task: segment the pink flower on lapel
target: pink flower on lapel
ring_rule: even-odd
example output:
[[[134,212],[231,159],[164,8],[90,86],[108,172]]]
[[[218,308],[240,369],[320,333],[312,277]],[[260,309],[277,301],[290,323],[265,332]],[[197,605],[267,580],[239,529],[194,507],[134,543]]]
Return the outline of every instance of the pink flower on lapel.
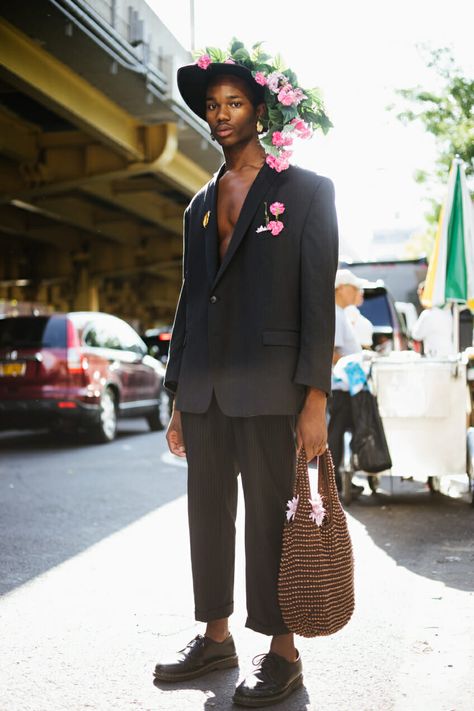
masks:
[[[283,203],[279,202],[275,202],[270,205],[270,212],[278,219],[279,215],[284,213],[285,209],[285,205]]]
[[[284,227],[283,223],[282,222],[277,220],[278,221],[269,221],[267,226],[267,230],[269,230],[273,236],[278,236]]]
[[[265,224],[258,227],[256,231],[259,234],[267,231],[271,232],[272,236],[278,236],[284,228],[284,223],[279,220],[279,216],[285,211],[285,205],[280,202],[273,202],[270,206],[270,212],[276,219],[271,221],[267,209],[267,204],[265,201]]]

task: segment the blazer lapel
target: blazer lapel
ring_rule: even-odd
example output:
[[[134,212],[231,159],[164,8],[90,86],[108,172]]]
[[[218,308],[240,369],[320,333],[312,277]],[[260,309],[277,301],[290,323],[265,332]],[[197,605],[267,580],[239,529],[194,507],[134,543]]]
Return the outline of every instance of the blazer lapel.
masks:
[[[249,190],[244,202],[229,245],[226,253],[213,282],[212,287],[213,289],[221,278],[242,240],[257,209],[277,176],[276,171],[264,164],[255,179]],[[216,220],[217,202],[217,196],[215,193],[215,203],[214,216]],[[217,236],[217,227],[216,229],[216,238]]]
[[[204,203],[204,211],[203,220],[208,214],[208,222],[205,228],[205,248],[207,271],[210,284],[214,282],[219,265],[218,252],[217,208],[217,185],[218,181],[225,169],[225,164],[223,164],[217,173],[215,173],[208,186]]]

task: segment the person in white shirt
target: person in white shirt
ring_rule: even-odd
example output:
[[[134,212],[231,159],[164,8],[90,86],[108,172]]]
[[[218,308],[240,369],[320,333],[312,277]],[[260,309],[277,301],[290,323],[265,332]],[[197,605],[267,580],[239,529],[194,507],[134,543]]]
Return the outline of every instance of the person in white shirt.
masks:
[[[453,318],[449,306],[441,307],[433,307],[424,309],[413,326],[411,332],[413,339],[422,342],[424,355],[435,358],[442,358],[454,354],[453,341]],[[422,293],[424,286],[424,281],[418,286],[418,294],[421,300]]]
[[[362,348],[347,313],[347,307],[354,305],[360,298],[360,291],[364,282],[347,269],[341,269],[336,272],[335,287],[336,316],[335,329],[335,338],[333,360],[333,365],[343,356],[361,352]],[[329,405],[328,443],[333,458],[337,488],[340,492],[342,488],[341,474],[339,470],[343,459],[344,449],[344,432],[352,430],[353,426],[351,403],[351,397],[345,384],[333,376],[332,387],[332,396]],[[361,493],[363,488],[353,485],[353,494]]]
[[[362,304],[364,299],[363,294],[363,289],[360,287],[355,303],[347,306],[345,310],[357,338],[360,344],[363,349],[371,349],[373,344],[373,333],[374,327],[370,320],[363,316],[359,308]]]

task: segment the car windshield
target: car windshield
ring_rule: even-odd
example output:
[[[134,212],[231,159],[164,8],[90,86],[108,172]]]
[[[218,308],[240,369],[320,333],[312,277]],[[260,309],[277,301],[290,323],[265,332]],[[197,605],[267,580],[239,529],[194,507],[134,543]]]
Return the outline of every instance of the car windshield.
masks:
[[[33,316],[31,317],[11,317],[0,319],[0,347],[66,347],[66,320],[64,317],[52,316]]]
[[[392,327],[393,325],[387,297],[385,293],[369,293],[364,294],[364,302],[359,308],[362,314],[371,321],[374,326]]]

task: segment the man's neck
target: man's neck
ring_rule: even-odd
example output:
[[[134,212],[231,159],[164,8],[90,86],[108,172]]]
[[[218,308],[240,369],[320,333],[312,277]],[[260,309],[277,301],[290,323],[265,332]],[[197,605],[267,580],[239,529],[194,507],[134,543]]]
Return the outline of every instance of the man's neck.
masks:
[[[230,149],[224,149],[225,162],[227,171],[239,171],[248,168],[260,169],[263,165],[265,161],[265,152],[257,139],[244,146],[236,146]]]

